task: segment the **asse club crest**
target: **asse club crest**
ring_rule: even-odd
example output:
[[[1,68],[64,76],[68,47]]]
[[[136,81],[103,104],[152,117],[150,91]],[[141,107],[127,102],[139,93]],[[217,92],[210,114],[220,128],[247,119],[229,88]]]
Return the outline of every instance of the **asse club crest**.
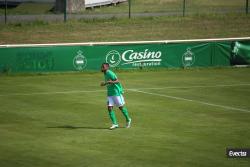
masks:
[[[82,51],[80,50],[76,53],[78,54],[74,57],[73,62],[73,64],[75,68],[75,69],[80,71],[84,69],[85,68],[87,64],[87,60],[85,56],[84,56]]]
[[[195,61],[195,56],[193,52],[192,53],[191,48],[187,48],[187,51],[183,54],[182,58],[182,62],[184,67],[189,67],[193,65]]]
[[[121,61],[121,56],[119,52],[115,50],[113,50],[109,52],[106,56],[106,62],[110,64],[109,65],[112,67],[114,67],[118,66]]]

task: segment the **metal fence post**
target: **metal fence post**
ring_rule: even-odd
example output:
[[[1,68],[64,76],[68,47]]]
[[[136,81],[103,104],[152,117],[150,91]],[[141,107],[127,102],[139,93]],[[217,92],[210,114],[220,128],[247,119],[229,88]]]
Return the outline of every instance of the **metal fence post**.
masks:
[[[7,22],[7,0],[5,0],[5,25]]]
[[[131,17],[131,0],[129,0],[128,4],[129,2],[129,20]]]
[[[186,0],[183,0],[183,17],[185,17],[186,4]]]
[[[246,14],[248,14],[248,10],[249,2],[250,1],[246,0]]]
[[[67,20],[67,0],[64,0],[64,22],[68,21]]]

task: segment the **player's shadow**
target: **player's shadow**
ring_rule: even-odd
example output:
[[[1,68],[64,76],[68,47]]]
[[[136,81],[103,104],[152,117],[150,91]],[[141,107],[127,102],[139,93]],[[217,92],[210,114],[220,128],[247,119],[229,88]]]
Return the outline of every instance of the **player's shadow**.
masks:
[[[76,126],[68,125],[64,125],[62,126],[53,126],[47,127],[47,128],[64,129],[70,130],[81,129],[90,129],[97,130],[108,129],[103,127],[99,127],[85,126]]]

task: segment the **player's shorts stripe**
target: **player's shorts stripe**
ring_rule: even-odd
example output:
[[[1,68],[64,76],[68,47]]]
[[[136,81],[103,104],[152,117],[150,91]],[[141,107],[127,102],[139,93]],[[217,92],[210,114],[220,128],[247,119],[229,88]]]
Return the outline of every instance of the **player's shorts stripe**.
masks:
[[[123,104],[122,94],[121,96],[120,94],[119,99],[120,97],[120,102]]]

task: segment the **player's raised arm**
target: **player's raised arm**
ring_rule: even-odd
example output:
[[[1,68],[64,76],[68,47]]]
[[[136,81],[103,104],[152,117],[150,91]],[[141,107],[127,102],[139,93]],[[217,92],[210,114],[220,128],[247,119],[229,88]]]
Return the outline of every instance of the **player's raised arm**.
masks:
[[[111,80],[107,81],[107,84],[114,84],[119,83],[119,80],[117,79],[115,80]]]

